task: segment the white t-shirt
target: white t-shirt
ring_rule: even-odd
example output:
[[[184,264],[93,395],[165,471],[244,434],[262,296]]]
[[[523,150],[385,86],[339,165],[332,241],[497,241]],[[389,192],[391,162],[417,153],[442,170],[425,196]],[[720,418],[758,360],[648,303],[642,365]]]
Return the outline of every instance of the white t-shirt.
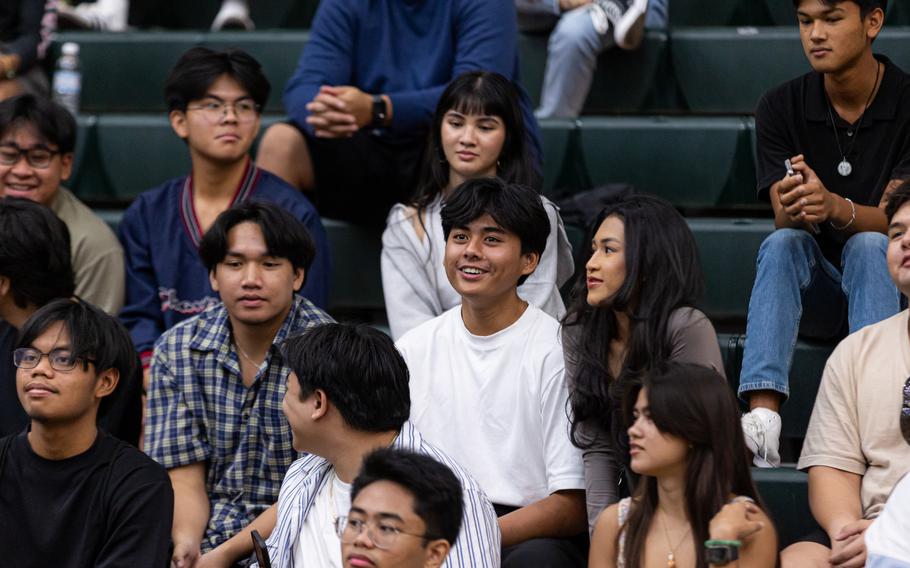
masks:
[[[877,517],[898,480],[910,469],[910,445],[903,439],[899,423],[902,404],[902,391],[910,373],[910,338],[908,334],[908,311],[904,310],[895,316],[864,328],[850,335],[839,344],[827,361],[797,468],[804,469],[814,466],[827,466],[862,476],[861,497],[863,517],[869,520]]]
[[[493,335],[482,337],[469,334],[461,318],[460,305],[406,333],[396,344],[407,362],[410,372],[411,420],[427,439],[468,470],[494,503],[517,507],[528,505],[559,490],[585,489],[581,452],[570,443],[563,355],[558,321],[530,304],[522,316],[511,326]]]
[[[338,516],[347,515],[350,509],[351,500],[350,496],[351,486],[341,481],[333,471],[320,490],[302,526],[294,553],[294,566],[300,568],[342,568],[341,543],[335,529],[335,520]]]
[[[910,567],[910,475],[906,475],[896,486],[888,500],[881,514],[864,533],[868,556],[867,568],[887,568]]]

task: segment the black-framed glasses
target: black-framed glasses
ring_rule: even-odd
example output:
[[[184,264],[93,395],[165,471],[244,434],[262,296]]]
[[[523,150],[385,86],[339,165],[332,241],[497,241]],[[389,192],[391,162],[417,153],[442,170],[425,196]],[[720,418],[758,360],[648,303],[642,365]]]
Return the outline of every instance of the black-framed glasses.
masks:
[[[51,366],[54,370],[61,371],[70,371],[74,369],[78,361],[82,360],[84,365],[91,363],[95,363],[95,359],[74,355],[69,349],[55,349],[48,353],[41,352],[40,350],[33,348],[19,348],[13,351],[13,361],[15,366],[22,369],[31,369],[37,367],[42,357],[47,356]]]
[[[61,153],[58,151],[49,149],[42,146],[35,146],[28,148],[22,148],[15,144],[11,143],[0,144],[0,164],[7,166],[12,166],[18,163],[22,156],[24,155],[28,164],[35,168],[43,169],[49,167],[51,162],[56,155]]]
[[[234,114],[239,122],[249,122],[254,120],[259,116],[260,106],[251,100],[244,99],[232,102],[211,100],[198,104],[186,107],[189,110],[199,110],[211,123],[216,123],[221,120],[226,116],[229,109],[233,110]]]
[[[908,377],[904,384],[902,391],[902,404],[899,422],[902,435],[906,442],[910,445],[910,377]]]
[[[384,550],[392,548],[400,535],[405,535],[426,540],[434,537],[428,534],[416,534],[405,531],[393,525],[381,522],[374,523],[358,518],[351,518],[347,516],[338,516],[335,521],[335,531],[342,543],[348,544],[352,543],[366,530],[371,541],[375,547]]]

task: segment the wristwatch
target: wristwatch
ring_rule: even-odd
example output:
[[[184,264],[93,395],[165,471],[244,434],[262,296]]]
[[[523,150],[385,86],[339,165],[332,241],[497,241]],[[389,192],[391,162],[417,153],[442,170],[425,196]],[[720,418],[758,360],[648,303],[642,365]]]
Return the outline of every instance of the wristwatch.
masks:
[[[372,117],[370,125],[371,128],[381,128],[385,127],[385,123],[387,116],[387,110],[385,101],[381,95],[373,95],[372,100]]]
[[[708,540],[704,542],[706,563],[715,566],[724,566],[734,561],[738,560],[741,541],[735,540]]]

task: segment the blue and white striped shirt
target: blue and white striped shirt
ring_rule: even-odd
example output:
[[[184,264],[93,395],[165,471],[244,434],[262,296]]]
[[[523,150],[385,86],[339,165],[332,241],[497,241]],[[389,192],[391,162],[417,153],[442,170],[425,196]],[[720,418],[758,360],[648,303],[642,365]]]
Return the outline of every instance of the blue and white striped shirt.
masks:
[[[463,468],[439,450],[424,440],[422,436],[410,422],[406,422],[391,447],[427,455],[449,467],[462,484],[464,495],[464,511],[461,530],[447,557],[444,568],[498,568],[500,564],[501,535],[496,514],[490,501],[480,487]],[[321,488],[330,477],[332,466],[327,460],[315,455],[309,455],[294,462],[288,470],[281,487],[278,503],[277,523],[266,543],[273,568],[294,568],[294,551],[304,522]],[[316,567],[295,567],[300,568],[320,568]],[[250,566],[258,568],[258,563]]]

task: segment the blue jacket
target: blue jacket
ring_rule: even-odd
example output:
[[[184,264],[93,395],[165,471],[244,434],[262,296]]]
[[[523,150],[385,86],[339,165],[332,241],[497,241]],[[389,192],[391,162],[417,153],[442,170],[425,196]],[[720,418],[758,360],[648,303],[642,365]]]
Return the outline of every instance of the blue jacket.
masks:
[[[119,237],[124,249],[126,264],[126,303],[120,315],[145,363],[158,337],[175,324],[199,313],[220,300],[211,287],[208,273],[198,255],[198,243],[201,237],[201,231],[192,208],[192,185],[189,176],[169,181],[158,187],[143,193],[128,208],[119,226]],[[319,307],[325,307],[328,295],[331,266],[330,252],[325,232],[316,209],[305,196],[276,176],[251,164],[235,196],[233,203],[254,199],[272,202],[286,209],[303,222],[314,241],[316,254],[300,293]]]
[[[305,105],[312,100],[322,85],[352,85],[367,93],[389,95],[393,106],[390,134],[396,136],[423,135],[429,126],[439,98],[450,81],[464,72],[475,70],[495,71],[514,81],[519,90],[523,114],[537,159],[542,156],[539,131],[529,98],[519,82],[518,35],[514,0],[321,0],[313,23],[311,34],[297,68],[286,87],[283,100],[288,114],[298,126],[312,130],[306,123],[307,112]]]

